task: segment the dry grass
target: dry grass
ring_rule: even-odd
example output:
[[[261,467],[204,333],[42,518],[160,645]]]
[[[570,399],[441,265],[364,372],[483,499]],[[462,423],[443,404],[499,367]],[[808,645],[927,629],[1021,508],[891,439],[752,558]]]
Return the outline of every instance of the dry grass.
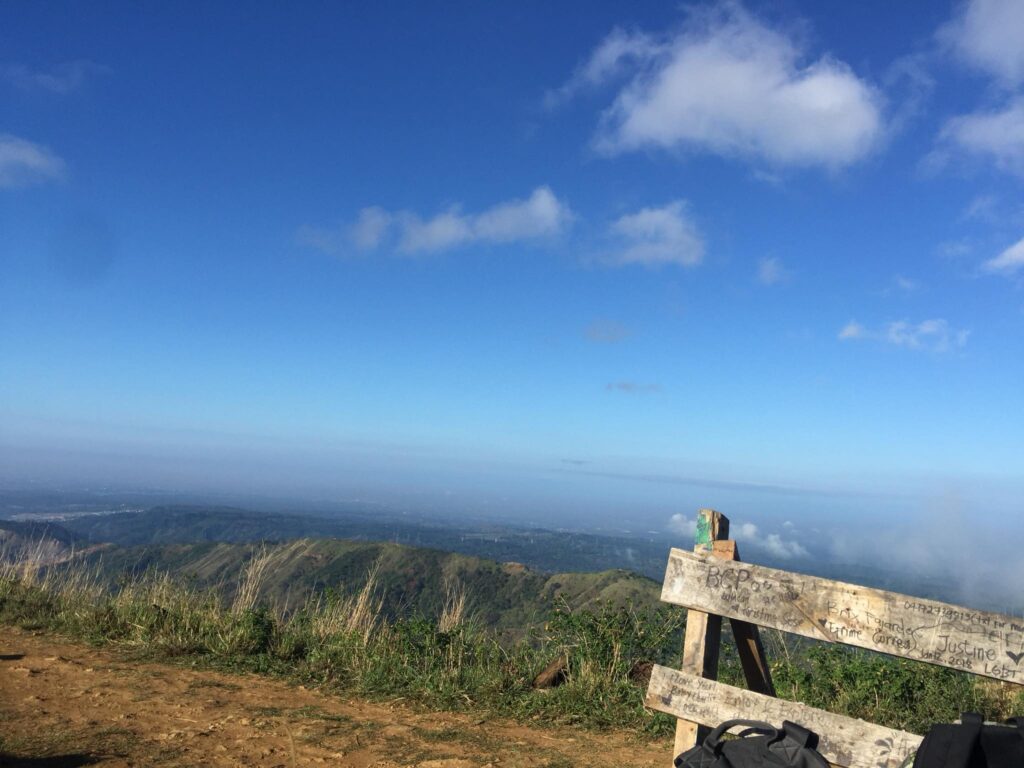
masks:
[[[446,581],[445,590],[445,599],[438,622],[438,630],[449,634],[464,623],[466,615],[467,592],[463,583],[456,579]]]
[[[238,584],[231,607],[231,613],[237,616],[251,610],[258,604],[267,574],[274,562],[280,558],[280,549],[268,549],[264,542],[254,553],[239,575]]]
[[[360,592],[353,596],[338,598],[326,598],[320,595],[311,610],[313,632],[322,640],[332,636],[344,634],[355,634],[362,638],[364,644],[368,643],[373,633],[381,622],[384,599],[377,595],[381,562],[378,558],[368,573],[366,581]]]

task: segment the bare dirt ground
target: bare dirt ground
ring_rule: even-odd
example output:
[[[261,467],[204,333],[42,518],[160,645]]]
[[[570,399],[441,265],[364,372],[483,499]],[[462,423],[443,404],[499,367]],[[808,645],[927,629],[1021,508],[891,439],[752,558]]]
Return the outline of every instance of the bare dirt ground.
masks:
[[[0,626],[0,767],[48,768],[99,765],[109,768],[124,766],[352,766],[358,768],[507,768],[556,768],[666,765],[670,759],[670,742],[641,743],[632,735],[591,733],[569,729],[528,728],[520,724],[462,714],[419,711],[399,701],[383,704],[339,697],[255,675],[231,675],[154,663],[138,663],[115,651],[74,644],[46,635]]]

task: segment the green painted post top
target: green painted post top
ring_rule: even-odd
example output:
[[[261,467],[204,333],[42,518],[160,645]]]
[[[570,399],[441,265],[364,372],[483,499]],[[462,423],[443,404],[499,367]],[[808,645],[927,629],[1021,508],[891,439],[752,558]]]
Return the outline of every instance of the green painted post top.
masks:
[[[723,514],[710,509],[702,509],[698,511],[695,539],[695,545],[710,551],[712,547],[712,541],[728,538],[729,521]]]

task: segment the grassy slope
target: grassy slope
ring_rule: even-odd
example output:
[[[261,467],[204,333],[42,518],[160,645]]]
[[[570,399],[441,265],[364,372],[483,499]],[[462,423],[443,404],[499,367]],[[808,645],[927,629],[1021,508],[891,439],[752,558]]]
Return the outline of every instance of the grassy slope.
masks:
[[[504,564],[466,555],[378,542],[357,542],[334,539],[298,540],[266,547],[273,555],[273,565],[264,578],[261,599],[288,609],[301,604],[309,594],[350,594],[361,588],[370,570],[379,563],[378,581],[386,616],[417,615],[436,618],[440,614],[449,585],[458,585],[466,591],[469,615],[484,626],[506,630],[520,630],[540,623],[560,597],[574,607],[593,607],[606,602],[616,606],[633,605],[644,608],[657,606],[659,589],[656,582],[626,571],[545,575],[516,564]],[[251,544],[210,543],[106,549],[88,557],[90,564],[100,569],[107,582],[152,569],[169,573],[202,587],[215,587],[229,600],[247,563],[260,548]]]
[[[186,657],[199,663],[280,674],[376,696],[406,696],[439,707],[482,707],[508,714],[606,726],[616,724],[660,730],[671,727],[669,718],[652,718],[642,705],[643,682],[635,675],[645,662],[677,662],[683,611],[644,612],[643,604],[655,605],[657,585],[627,572],[544,576],[518,565],[391,544],[322,540],[285,543],[254,556],[254,546],[211,543],[136,549],[112,548],[42,572],[29,562],[0,565],[0,622],[56,630],[97,643],[114,643],[163,657]],[[842,646],[806,643],[790,650],[771,648],[773,673],[780,696],[920,733],[929,722],[949,720],[960,711],[981,711],[997,717],[1024,713],[1024,697],[1019,686],[1002,686],[950,670],[862,652]],[[474,591],[468,611],[482,620],[446,622],[438,609],[445,583],[456,579]],[[233,604],[207,585],[235,586],[250,560],[263,564],[261,589]],[[558,654],[570,659],[566,684],[548,693],[533,691],[529,683],[537,671]],[[547,618],[534,634],[515,633],[499,644],[483,618],[500,627],[521,626],[525,618]],[[301,584],[337,590],[329,599],[303,605],[295,589]],[[373,563],[380,563],[376,581],[361,604],[356,591]],[[279,612],[265,597],[283,592],[302,610]],[[740,682],[738,664],[726,653],[721,674],[726,682]],[[89,562],[106,569],[108,590],[96,590]],[[126,572],[145,573],[142,579],[109,577]],[[375,600],[381,595],[389,605],[381,612]]]
[[[595,571],[613,567],[625,568],[659,579],[664,570],[665,541],[607,536],[575,532],[541,530],[447,522],[428,522],[420,519],[381,515],[351,514],[336,517],[260,512],[224,507],[180,506],[155,507],[142,513],[77,518],[64,524],[90,541],[131,546],[178,543],[286,541],[301,538],[339,538],[364,541],[388,541],[419,547],[441,549],[503,562],[518,561],[543,572]]]

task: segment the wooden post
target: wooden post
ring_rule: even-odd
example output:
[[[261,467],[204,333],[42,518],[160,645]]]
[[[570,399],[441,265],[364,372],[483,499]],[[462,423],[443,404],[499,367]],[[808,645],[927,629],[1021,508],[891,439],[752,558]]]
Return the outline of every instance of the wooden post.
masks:
[[[688,613],[684,638],[681,671],[713,680],[717,680],[721,633],[721,616],[690,609]],[[702,509],[698,511],[694,552],[713,552],[716,543],[727,544],[729,525],[728,518],[712,509]],[[707,735],[707,729],[695,722],[679,718],[676,725],[673,758],[696,744]]]
[[[730,623],[744,675],[749,689],[757,693],[776,697],[770,669],[765,654],[757,625],[731,618]],[[716,544],[715,555],[738,561],[742,560],[734,542],[728,542],[733,544],[732,558],[719,555]]]

